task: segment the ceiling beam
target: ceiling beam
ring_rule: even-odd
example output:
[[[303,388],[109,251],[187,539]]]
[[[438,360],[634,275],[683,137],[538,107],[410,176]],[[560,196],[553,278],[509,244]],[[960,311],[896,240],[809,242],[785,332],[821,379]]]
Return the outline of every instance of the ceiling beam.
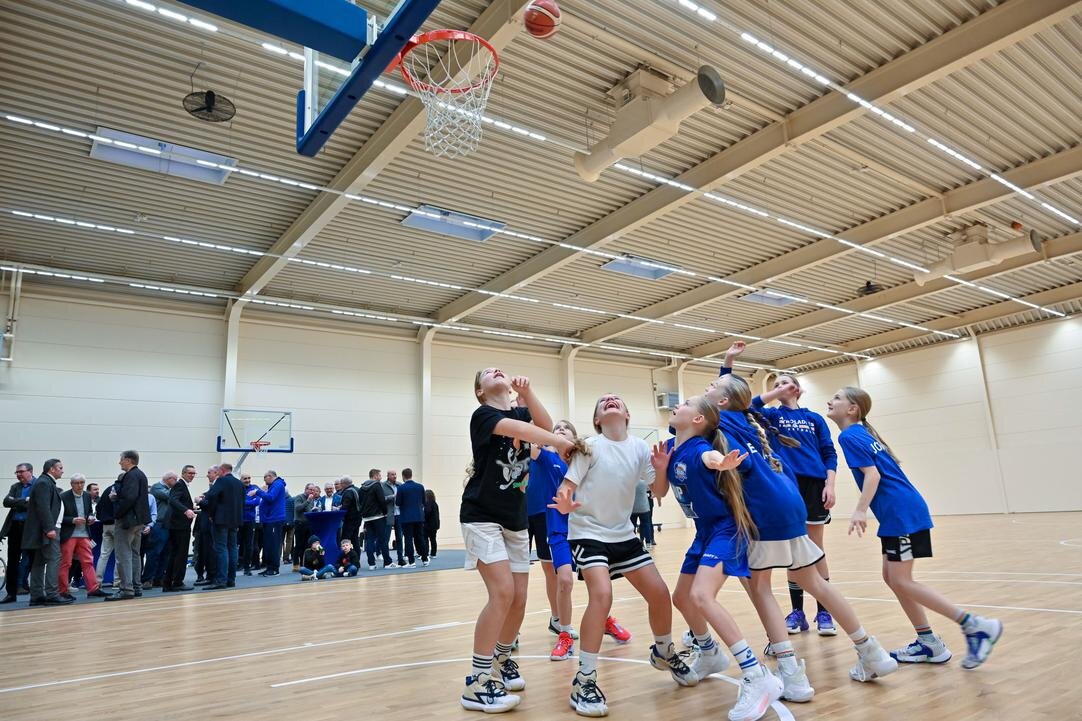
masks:
[[[337,174],[327,187],[343,192],[356,193],[372,182],[417,136],[425,127],[425,113],[421,100],[408,95]],[[337,193],[321,192],[267,251],[268,256],[257,261],[236,286],[239,292],[250,296],[260,292],[306,245],[352,201]],[[503,50],[519,33],[522,24],[511,21],[528,0],[494,0],[468,30],[485,38],[498,50]]]
[[[839,233],[833,238],[824,238],[731,275],[725,279],[736,283],[757,286],[856,251],[836,241],[835,237],[860,245],[871,245],[934,223],[947,216],[961,214],[1004,200],[1013,195],[1012,191],[989,177],[955,189],[935,198],[929,198]],[[1079,146],[999,174],[1020,187],[1034,189],[1082,174],[1082,146]],[[718,283],[708,283],[634,311],[634,315],[645,318],[659,319],[684,312],[721,299],[748,292],[742,289]],[[648,322],[620,318],[594,326],[580,335],[585,342],[595,342],[615,337],[644,326]]]
[[[976,282],[1055,259],[1082,253],[1082,233],[1075,233],[1043,241],[1041,252],[1034,252],[1006,260],[997,265],[968,273],[957,273],[956,276],[971,282]],[[856,312],[872,312],[891,306],[916,300],[957,287],[957,284],[944,278],[936,278],[921,286],[912,281],[837,305],[837,307]],[[747,335],[758,336],[764,340],[747,342],[748,347],[774,339],[851,318],[851,315],[827,309],[821,309],[779,321],[746,331]],[[685,352],[690,355],[702,357],[724,353],[731,343],[731,339],[720,339],[694,346]]]
[[[981,60],[1072,15],[1082,4],[1080,0],[1009,0],[962,25],[852,81],[845,89],[877,104],[886,104]],[[677,181],[707,191],[758,167],[794,147],[817,138],[868,112],[838,91],[832,91],[788,115],[784,121],[774,123],[737,142],[680,175]],[[566,243],[588,248],[597,248],[699,197],[669,186],[657,187],[565,239]],[[567,265],[582,253],[554,245],[486,283],[481,290],[498,293],[509,292]],[[435,316],[440,322],[456,321],[495,301],[494,295],[472,291],[438,309]]]
[[[1012,301],[1007,300],[956,315],[948,316],[924,323],[925,327],[935,330],[946,331],[959,329],[969,325],[991,321],[1015,315],[1030,310]],[[908,328],[901,328],[858,339],[836,347],[847,352],[867,352],[872,349],[910,340],[924,336],[929,333]],[[1082,281],[1049,290],[1023,296],[1024,300],[1047,307],[1066,302],[1082,299]],[[797,368],[837,357],[837,354],[818,351],[811,351],[776,360],[776,367]]]

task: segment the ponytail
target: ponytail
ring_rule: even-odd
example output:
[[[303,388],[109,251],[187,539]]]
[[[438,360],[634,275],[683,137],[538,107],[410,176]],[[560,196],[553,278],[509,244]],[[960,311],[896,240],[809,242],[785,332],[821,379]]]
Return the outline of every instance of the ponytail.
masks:
[[[869,422],[865,418],[862,422],[868,432],[876,442],[884,448],[899,465],[901,464],[901,460]]]
[[[796,439],[782,433],[776,426],[772,425],[767,417],[759,411],[753,408],[749,408],[747,412],[753,414],[757,422],[772,436],[776,438],[781,445],[793,448],[800,447],[801,443]]]
[[[564,426],[571,431],[573,438],[573,446],[571,456],[580,455],[587,457],[591,456],[591,451],[584,438],[579,436],[575,427],[570,420],[560,420],[552,426],[554,430],[559,426]]]
[[[756,417],[762,415],[750,409],[745,409],[743,412],[750,425],[755,429],[758,435],[763,454],[769,462],[772,469],[779,473],[783,473],[784,469],[779,459],[775,457],[766,432]]]
[[[750,539],[757,537],[757,529],[748,509],[744,495],[742,478],[738,470],[734,469],[716,472],[716,486],[719,493],[728,504],[740,533],[744,537]],[[707,438],[714,450],[726,455],[729,451],[724,435],[715,424],[713,435]]]

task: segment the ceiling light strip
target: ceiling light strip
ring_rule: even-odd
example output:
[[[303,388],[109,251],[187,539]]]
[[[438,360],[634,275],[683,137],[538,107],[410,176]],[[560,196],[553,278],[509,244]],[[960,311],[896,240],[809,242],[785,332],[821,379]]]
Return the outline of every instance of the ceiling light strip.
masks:
[[[261,180],[309,190],[334,193],[355,201],[399,212],[413,213],[439,220],[439,215],[414,207],[360,195],[254,170],[198,159],[199,164]],[[868,247],[834,236],[825,231],[778,216],[715,193],[704,193],[707,198],[763,218],[773,219],[780,223],[823,238],[833,237],[839,242],[853,249],[917,271],[927,272],[926,268]],[[547,245],[555,245],[575,251],[609,259],[621,259],[622,255],[547,239],[531,234],[471,222],[469,225],[497,234]],[[118,141],[20,116],[4,115],[11,122],[75,137],[88,138],[111,144],[122,144]],[[755,291],[759,288],[673,266],[640,261],[645,265],[667,269],[685,276]],[[666,180],[661,176],[618,163],[615,167],[640,176],[656,180]],[[614,314],[601,311],[584,310],[651,323],[665,324],[663,321],[625,314]],[[211,247],[215,244],[148,234],[151,236],[202,247]],[[257,251],[218,246],[222,250],[261,256]],[[791,300],[818,305],[822,308],[837,309],[831,305],[817,303],[793,296]],[[160,154],[158,150],[123,142],[135,150]],[[330,268],[330,264],[303,260],[302,263]],[[499,297],[537,302],[531,299],[505,294]],[[444,283],[443,287],[459,290],[471,290]],[[356,272],[371,272],[345,267],[333,268]],[[115,232],[130,233],[136,232],[122,229]],[[17,215],[26,215],[21,211],[11,211]],[[476,292],[491,293],[477,288]],[[108,228],[97,225],[100,231]],[[29,214],[38,219],[46,218]],[[842,313],[850,312],[837,308]]]

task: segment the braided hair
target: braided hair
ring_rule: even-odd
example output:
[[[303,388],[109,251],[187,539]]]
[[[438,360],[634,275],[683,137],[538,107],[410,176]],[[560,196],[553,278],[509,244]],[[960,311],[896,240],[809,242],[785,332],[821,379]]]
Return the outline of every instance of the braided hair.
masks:
[[[751,407],[752,394],[748,383],[738,376],[729,373],[715,381],[714,388],[721,392],[729,401],[729,409],[736,411],[741,411],[758,434],[763,451],[771,466],[777,472],[783,472],[783,467],[779,459],[775,457],[768,436],[775,436],[780,444],[789,447],[797,447],[801,444],[795,439],[783,434],[767,420],[763,414]]]

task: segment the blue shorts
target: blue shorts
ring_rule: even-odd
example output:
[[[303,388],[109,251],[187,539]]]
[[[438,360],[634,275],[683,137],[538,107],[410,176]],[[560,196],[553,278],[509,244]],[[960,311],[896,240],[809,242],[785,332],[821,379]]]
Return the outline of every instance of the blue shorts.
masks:
[[[736,535],[734,527],[730,524],[698,529],[693,542],[687,552],[681,570],[683,574],[695,574],[700,566],[715,567],[722,563],[724,573],[729,576],[742,577],[750,577],[748,561],[748,545],[746,540]]]
[[[565,565],[570,565],[574,571],[576,568],[573,559],[570,545],[565,535],[561,534],[550,534],[548,537],[548,545],[551,556],[551,561],[554,569],[558,569]]]

